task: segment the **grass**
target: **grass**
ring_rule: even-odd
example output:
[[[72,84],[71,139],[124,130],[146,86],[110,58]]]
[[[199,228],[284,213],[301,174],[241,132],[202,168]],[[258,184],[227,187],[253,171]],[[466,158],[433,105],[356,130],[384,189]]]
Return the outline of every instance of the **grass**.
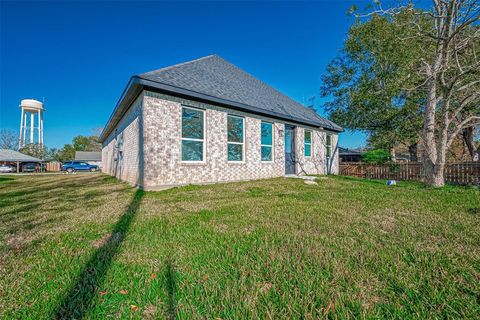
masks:
[[[394,187],[385,187],[384,182],[335,177],[317,179],[318,185],[307,185],[298,179],[278,179],[204,186],[190,186],[159,192],[143,192],[101,174],[54,176],[0,176],[0,318],[77,318],[99,319],[110,318],[222,318],[386,318],[479,318],[480,311],[480,189],[449,186],[439,190],[430,189],[414,183],[400,183]]]

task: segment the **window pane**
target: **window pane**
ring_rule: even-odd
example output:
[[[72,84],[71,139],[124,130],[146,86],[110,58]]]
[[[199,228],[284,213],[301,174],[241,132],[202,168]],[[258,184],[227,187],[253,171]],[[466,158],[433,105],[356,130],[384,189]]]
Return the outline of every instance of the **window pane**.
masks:
[[[292,131],[288,129],[286,129],[285,132],[285,152],[288,153],[292,153]]]
[[[270,123],[266,123],[262,122],[261,125],[261,144],[264,145],[272,145],[272,124]]]
[[[243,146],[239,144],[228,144],[228,161],[242,161],[243,159],[243,154],[242,152]]]
[[[261,160],[264,161],[272,161],[272,147],[264,146],[262,146],[261,149]]]
[[[311,145],[309,144],[305,144],[305,155],[306,157],[310,157],[311,155]]]
[[[202,161],[203,159],[203,143],[204,142],[200,141],[182,140],[182,160],[185,161]]]
[[[326,156],[329,157],[331,156],[331,135],[327,135],[326,138]]]
[[[187,108],[182,108],[182,137],[185,138],[199,139],[203,139],[203,135],[204,127],[203,129],[204,121],[204,111],[195,110]]]
[[[228,116],[227,120],[228,140],[230,142],[243,142],[243,119],[238,117]]]
[[[311,143],[311,131],[305,131],[305,143]]]

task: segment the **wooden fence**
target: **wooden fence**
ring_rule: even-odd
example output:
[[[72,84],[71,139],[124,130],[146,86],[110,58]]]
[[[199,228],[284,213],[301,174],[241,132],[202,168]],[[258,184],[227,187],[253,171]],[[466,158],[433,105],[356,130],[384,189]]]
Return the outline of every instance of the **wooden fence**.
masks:
[[[379,165],[375,165],[363,163],[340,163],[340,175],[350,176],[373,179],[387,179],[424,181],[425,177],[425,174],[421,163],[409,163],[400,163]],[[446,183],[468,185],[480,185],[480,162],[465,162],[461,163],[450,163],[446,165],[444,175]]]
[[[58,162],[47,162],[46,165],[46,171],[50,171],[55,172],[61,171],[61,169],[62,163]]]

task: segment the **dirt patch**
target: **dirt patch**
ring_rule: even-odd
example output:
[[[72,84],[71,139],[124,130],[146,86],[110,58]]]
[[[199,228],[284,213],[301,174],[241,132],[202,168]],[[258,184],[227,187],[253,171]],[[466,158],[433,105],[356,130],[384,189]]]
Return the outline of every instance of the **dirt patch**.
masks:
[[[154,319],[157,309],[155,305],[149,304],[151,305],[146,306],[142,313],[143,317],[146,319]]]
[[[102,247],[109,243],[116,243],[120,242],[122,238],[122,234],[119,232],[112,234],[111,233],[107,234],[106,234],[99,239],[92,241],[91,243],[93,247],[98,248]]]

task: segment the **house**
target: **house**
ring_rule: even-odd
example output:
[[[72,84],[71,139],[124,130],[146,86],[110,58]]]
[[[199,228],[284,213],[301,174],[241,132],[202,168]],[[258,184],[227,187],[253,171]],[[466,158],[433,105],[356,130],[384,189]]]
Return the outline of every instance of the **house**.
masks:
[[[96,165],[100,168],[102,168],[102,152],[96,152],[80,151],[76,151],[75,154],[75,161],[83,161],[88,163],[92,165]]]
[[[339,153],[340,161],[341,163],[350,162],[361,162],[364,151],[360,150],[351,149],[340,147],[339,148]]]
[[[211,183],[277,177],[293,174],[317,174],[338,173],[338,134],[342,128],[298,103],[216,55],[206,57],[138,75],[131,78],[101,134],[103,171],[147,190],[157,190],[179,185]]]

